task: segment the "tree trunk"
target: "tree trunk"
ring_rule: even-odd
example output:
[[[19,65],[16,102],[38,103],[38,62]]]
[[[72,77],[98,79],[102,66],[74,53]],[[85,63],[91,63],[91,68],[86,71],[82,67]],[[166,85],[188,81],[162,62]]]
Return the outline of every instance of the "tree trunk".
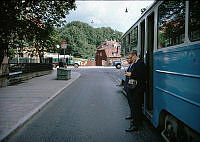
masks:
[[[0,43],[1,41],[0,45],[0,49],[1,47],[0,52],[0,66],[2,64],[4,57],[7,53],[8,47],[8,43],[6,43],[1,40]]]

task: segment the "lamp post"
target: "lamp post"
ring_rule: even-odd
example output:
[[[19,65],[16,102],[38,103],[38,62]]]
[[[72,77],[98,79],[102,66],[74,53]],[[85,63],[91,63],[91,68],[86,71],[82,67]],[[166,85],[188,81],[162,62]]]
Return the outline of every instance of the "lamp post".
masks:
[[[58,50],[59,51],[60,45],[56,45],[56,46]],[[58,53],[58,66],[59,64],[59,52]]]
[[[67,42],[63,40],[62,42],[61,40],[61,48],[65,49],[64,50],[64,61],[66,64],[65,51],[67,47]]]
[[[126,6],[125,13],[128,13],[128,10]]]
[[[65,57],[65,51],[67,47],[67,41],[64,46],[64,61],[66,65],[67,63],[67,61]]]
[[[64,50],[64,60],[66,63],[65,54],[65,47]]]

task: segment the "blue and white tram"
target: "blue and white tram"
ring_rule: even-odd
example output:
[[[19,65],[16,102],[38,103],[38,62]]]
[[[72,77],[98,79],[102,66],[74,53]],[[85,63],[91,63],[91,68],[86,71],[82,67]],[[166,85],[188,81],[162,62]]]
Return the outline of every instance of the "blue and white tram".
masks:
[[[147,66],[147,88],[144,97],[144,113],[151,121],[154,126],[161,128],[162,135],[166,141],[200,141],[200,7],[200,1],[156,1],[144,12],[138,20],[122,37],[122,51],[124,55],[133,49],[137,49],[140,54],[140,57],[144,59]]]

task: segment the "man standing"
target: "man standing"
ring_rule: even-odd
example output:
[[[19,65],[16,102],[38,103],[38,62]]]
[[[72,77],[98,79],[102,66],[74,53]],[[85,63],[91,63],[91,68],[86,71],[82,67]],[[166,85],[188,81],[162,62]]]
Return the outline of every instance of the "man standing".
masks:
[[[144,62],[137,56],[137,52],[138,51],[134,50],[132,52],[127,55],[127,61],[130,65],[127,71],[128,72],[125,72],[126,79],[125,83],[125,87],[127,95],[127,97],[131,112],[131,116],[133,119],[133,121],[131,121],[130,126],[126,131],[127,132],[137,131],[138,129],[142,124],[142,101],[144,93],[145,85],[145,79],[146,75],[145,66]]]

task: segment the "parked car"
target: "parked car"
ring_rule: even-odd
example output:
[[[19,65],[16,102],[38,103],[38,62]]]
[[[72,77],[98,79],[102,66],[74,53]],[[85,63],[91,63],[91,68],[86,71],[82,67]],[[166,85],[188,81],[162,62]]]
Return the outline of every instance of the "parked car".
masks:
[[[78,68],[81,64],[81,61],[74,61],[74,65],[73,63],[74,67],[74,68]]]
[[[118,69],[122,68],[121,67],[121,61],[113,61],[113,66],[114,66]]]

